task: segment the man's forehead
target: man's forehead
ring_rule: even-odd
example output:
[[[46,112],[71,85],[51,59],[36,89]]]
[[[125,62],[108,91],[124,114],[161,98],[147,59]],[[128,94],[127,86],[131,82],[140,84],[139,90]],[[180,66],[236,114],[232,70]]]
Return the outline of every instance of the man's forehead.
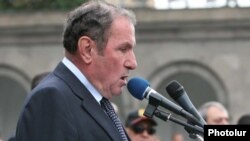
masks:
[[[214,106],[213,106],[209,108],[208,111],[208,116],[218,117],[221,116],[227,116],[228,118],[228,114],[226,110],[222,108]]]

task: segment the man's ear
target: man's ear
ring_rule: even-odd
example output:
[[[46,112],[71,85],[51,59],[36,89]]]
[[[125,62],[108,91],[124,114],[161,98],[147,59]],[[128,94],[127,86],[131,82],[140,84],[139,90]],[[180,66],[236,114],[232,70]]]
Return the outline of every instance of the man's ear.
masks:
[[[78,41],[78,45],[79,53],[84,62],[88,64],[92,61],[92,57],[91,54],[92,56],[91,52],[92,52],[94,48],[92,39],[86,36],[81,36],[83,37],[80,37]]]

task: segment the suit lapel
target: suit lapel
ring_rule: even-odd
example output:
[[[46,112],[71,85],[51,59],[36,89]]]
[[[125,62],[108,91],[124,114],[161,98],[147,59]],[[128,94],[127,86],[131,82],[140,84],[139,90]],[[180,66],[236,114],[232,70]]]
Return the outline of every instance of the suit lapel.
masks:
[[[120,136],[118,131],[113,123],[110,119],[105,113],[99,104],[96,101],[90,100],[94,97],[90,97],[86,96],[87,99],[83,101],[82,106],[93,118],[93,119],[97,121],[97,123],[101,125],[104,129],[110,136],[114,141],[120,140]],[[88,99],[89,98],[91,99]]]
[[[55,70],[54,69],[54,74],[64,81],[72,90],[75,95],[82,100],[82,108],[87,112],[88,112],[91,117],[101,126],[112,139],[112,140],[116,141],[121,140],[120,137],[119,133],[115,126],[108,116],[105,113],[99,104],[94,98],[91,94],[75,75],[62,63],[59,63]]]

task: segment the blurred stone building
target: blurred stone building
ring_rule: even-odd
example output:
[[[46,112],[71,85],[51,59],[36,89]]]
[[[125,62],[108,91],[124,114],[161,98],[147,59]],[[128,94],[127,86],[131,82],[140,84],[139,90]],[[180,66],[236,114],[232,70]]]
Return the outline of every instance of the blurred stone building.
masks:
[[[239,116],[249,112],[250,103],[248,101],[250,98],[248,91],[250,91],[250,18],[250,8],[230,8],[206,9],[155,10],[151,8],[133,8],[138,20],[136,30],[137,44],[135,48],[135,52],[137,56],[138,68],[132,72],[132,76],[139,76],[148,80],[153,88],[165,96],[169,98],[165,90],[166,85],[173,79],[178,80],[185,88],[192,102],[197,108],[203,103],[207,101],[214,100],[222,102],[229,111],[231,119],[231,123],[235,123]],[[25,98],[30,89],[30,83],[32,78],[39,73],[53,70],[56,65],[63,57],[62,36],[63,24],[67,16],[66,12],[35,12],[31,13],[1,13],[0,16],[0,135],[5,139],[15,132],[15,128],[19,113]],[[132,109],[147,106],[147,101],[139,101],[132,97],[127,91],[120,97],[113,100],[119,106],[120,116],[123,120],[128,112]],[[183,127],[170,122],[165,122],[158,119],[159,124],[158,133],[162,140],[169,140],[171,133],[178,130],[186,134]]]

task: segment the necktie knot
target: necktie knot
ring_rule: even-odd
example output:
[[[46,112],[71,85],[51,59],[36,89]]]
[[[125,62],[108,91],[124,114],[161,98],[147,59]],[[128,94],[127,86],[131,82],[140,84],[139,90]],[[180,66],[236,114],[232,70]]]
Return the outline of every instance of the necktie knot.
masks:
[[[114,110],[114,109],[112,105],[108,99],[104,98],[102,98],[102,100],[100,102],[102,107],[105,111],[106,112],[113,112]]]

